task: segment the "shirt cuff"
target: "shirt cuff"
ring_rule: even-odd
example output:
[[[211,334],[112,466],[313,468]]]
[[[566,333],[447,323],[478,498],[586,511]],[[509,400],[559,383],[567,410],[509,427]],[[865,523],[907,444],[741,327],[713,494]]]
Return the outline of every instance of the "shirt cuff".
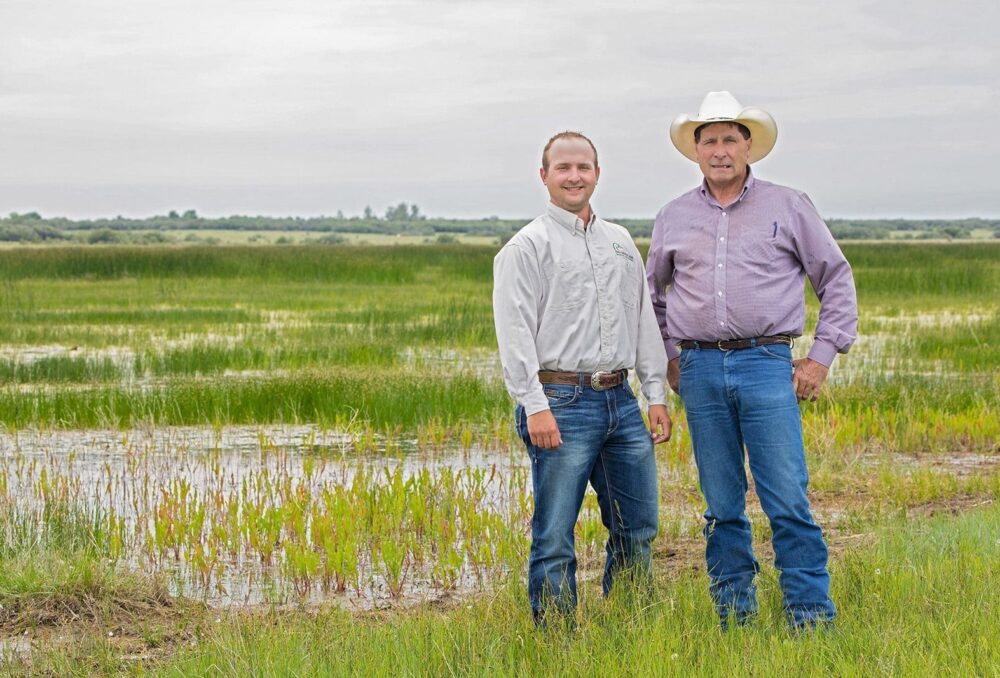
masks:
[[[666,406],[666,397],[664,391],[660,391],[660,395],[655,395],[646,398],[647,402],[647,407],[655,405],[662,405]]]
[[[830,367],[838,351],[832,343],[820,339],[816,339],[809,351],[808,358],[821,364],[828,368]]]
[[[548,399],[540,387],[537,391],[532,393],[525,397],[521,404],[525,411],[526,415],[531,415],[541,411],[550,409]]]

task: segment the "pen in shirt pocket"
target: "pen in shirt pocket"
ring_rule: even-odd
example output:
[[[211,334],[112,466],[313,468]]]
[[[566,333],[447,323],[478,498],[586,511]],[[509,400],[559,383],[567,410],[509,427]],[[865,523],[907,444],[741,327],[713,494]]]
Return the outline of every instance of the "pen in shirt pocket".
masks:
[[[776,235],[778,228],[778,222],[776,221],[774,222],[773,223],[773,229],[772,238],[776,237]]]

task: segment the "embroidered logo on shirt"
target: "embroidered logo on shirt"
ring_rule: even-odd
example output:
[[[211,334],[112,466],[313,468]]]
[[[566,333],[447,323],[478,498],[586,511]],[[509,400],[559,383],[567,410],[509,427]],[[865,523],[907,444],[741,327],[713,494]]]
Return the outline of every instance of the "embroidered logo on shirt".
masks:
[[[634,257],[626,251],[625,247],[624,247],[617,242],[613,243],[613,248],[616,254],[626,258],[630,261],[634,261]]]

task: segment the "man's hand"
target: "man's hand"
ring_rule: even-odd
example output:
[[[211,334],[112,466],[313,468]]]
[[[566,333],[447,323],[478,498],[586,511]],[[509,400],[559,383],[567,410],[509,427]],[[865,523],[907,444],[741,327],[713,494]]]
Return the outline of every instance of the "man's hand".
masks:
[[[667,369],[667,380],[670,387],[675,393],[679,394],[680,371],[679,366],[679,357],[668,360]]]
[[[563,443],[556,419],[550,410],[543,410],[527,416],[527,425],[529,437],[532,444],[542,449],[554,449]]]
[[[794,368],[793,379],[793,386],[798,400],[816,401],[822,387],[828,374],[828,368],[820,363],[808,358],[793,361]]]
[[[651,405],[648,410],[649,424],[651,437],[654,444],[659,444],[670,440],[672,428],[672,422],[665,405]]]

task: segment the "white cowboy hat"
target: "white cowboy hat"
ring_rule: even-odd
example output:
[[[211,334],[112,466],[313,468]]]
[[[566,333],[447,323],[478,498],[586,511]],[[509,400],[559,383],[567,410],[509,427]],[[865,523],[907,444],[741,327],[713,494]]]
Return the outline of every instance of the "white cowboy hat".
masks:
[[[702,103],[696,116],[680,115],[672,123],[670,129],[671,140],[677,149],[686,157],[696,162],[698,161],[694,136],[695,129],[701,125],[713,122],[733,122],[742,124],[750,130],[752,142],[748,162],[753,163],[765,157],[774,147],[777,135],[777,126],[772,116],[762,109],[754,107],[743,107],[729,91],[708,92]]]

